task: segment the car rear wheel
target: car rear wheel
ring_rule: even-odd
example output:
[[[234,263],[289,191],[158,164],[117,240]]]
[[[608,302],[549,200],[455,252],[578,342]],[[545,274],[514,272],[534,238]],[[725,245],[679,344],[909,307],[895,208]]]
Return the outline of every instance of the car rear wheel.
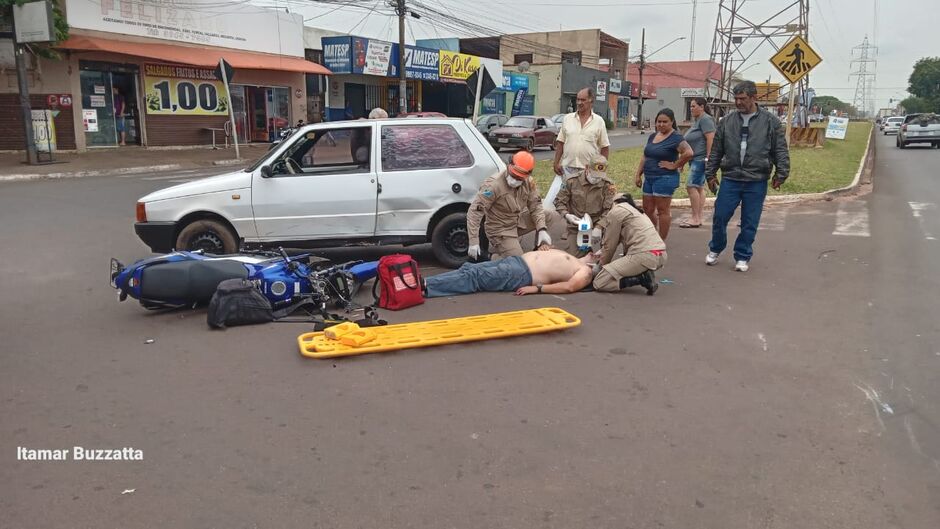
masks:
[[[189,251],[200,250],[213,254],[229,254],[236,253],[238,249],[238,242],[234,233],[226,226],[219,221],[204,219],[192,222],[184,227],[180,232],[176,241],[176,249]]]
[[[443,265],[450,268],[457,268],[467,260],[467,253],[469,246],[469,234],[466,221],[466,212],[451,213],[440,220],[432,232],[431,243],[435,258]]]

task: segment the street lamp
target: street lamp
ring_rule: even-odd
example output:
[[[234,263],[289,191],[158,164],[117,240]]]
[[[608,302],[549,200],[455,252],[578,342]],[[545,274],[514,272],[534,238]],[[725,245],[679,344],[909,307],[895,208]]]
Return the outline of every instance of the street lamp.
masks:
[[[646,64],[646,59],[678,41],[684,40],[686,37],[682,36],[676,38],[648,55],[645,54],[645,28],[642,29],[641,50],[639,64],[639,100],[637,116],[637,125],[642,135],[644,133],[642,121],[643,97],[643,74]]]

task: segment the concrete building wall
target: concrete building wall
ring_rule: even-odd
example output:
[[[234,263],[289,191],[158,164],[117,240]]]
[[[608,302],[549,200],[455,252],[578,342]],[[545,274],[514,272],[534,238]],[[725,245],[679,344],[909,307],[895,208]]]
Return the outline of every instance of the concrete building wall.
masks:
[[[500,41],[500,58],[504,64],[516,64],[514,55],[531,53],[533,57],[532,64],[546,64],[562,62],[562,51],[582,52],[582,65],[597,68],[600,55],[600,29],[586,29],[554,32],[532,33],[509,35],[502,35]]]
[[[569,103],[574,109],[576,105],[576,93],[582,89],[589,87],[596,90],[598,81],[604,81],[609,85],[609,73],[572,64],[562,63],[561,103],[563,107],[559,112],[565,112]],[[608,103],[605,96],[603,101],[595,99],[593,110],[599,115],[606,118],[610,115]]]

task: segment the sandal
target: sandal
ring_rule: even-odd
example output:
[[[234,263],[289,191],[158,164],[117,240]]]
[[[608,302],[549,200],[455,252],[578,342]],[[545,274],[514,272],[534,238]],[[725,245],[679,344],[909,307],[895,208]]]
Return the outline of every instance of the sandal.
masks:
[[[701,223],[697,224],[692,224],[688,221],[684,221],[679,224],[680,229],[681,228],[697,228],[701,226]]]

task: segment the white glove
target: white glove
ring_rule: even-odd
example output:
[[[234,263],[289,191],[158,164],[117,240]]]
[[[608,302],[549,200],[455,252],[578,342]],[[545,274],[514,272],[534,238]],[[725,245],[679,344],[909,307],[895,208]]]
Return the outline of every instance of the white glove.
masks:
[[[595,227],[591,232],[591,236],[593,240],[599,240],[602,238],[603,234],[603,230],[599,227]]]
[[[566,220],[570,223],[576,226],[580,224],[581,219],[576,216],[570,213],[565,215]]]
[[[481,253],[481,247],[478,245],[471,245],[468,249],[468,256],[474,260],[478,259]]]
[[[538,237],[537,246],[541,246],[542,244],[546,244],[550,246],[552,245],[552,241],[548,231],[543,229],[538,232]]]

